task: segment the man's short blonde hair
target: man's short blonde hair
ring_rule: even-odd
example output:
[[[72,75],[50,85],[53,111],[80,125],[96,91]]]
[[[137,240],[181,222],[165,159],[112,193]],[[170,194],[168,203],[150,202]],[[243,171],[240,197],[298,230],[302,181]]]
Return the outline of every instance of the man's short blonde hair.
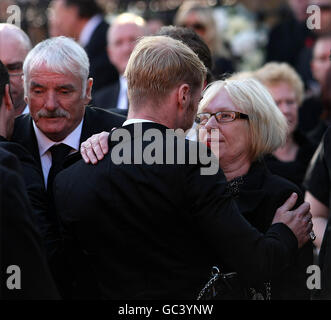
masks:
[[[187,46],[180,41],[171,38],[166,36],[149,36],[143,38],[138,42],[129,59],[124,75],[127,79],[128,85],[128,95],[131,105],[139,105],[147,99],[154,99],[155,103],[161,103],[163,98],[174,88],[178,85],[185,83],[189,85],[192,92],[201,87],[207,72],[206,68],[195,53]]]
[[[287,83],[295,92],[295,98],[299,107],[303,101],[304,95],[304,85],[300,77],[296,71],[292,67],[286,63],[271,62],[266,64],[255,72],[254,73],[254,78],[258,80],[266,86],[276,85],[283,82]]]
[[[232,101],[241,111],[249,116],[249,129],[251,141],[251,157],[253,161],[261,157],[266,154],[271,153],[285,143],[288,128],[286,119],[279,109],[276,105],[272,97],[266,88],[258,81],[252,78],[247,79],[216,81],[209,85],[204,91],[203,98],[200,103],[198,113],[203,111],[216,96],[223,87],[229,95]]]

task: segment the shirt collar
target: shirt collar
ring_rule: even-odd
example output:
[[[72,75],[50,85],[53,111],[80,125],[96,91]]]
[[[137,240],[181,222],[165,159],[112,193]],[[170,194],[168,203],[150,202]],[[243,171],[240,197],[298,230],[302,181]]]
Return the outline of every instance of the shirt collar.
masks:
[[[41,158],[49,149],[51,147],[54,145],[62,143],[67,145],[77,151],[79,150],[81,132],[82,130],[83,119],[78,126],[63,140],[59,142],[56,142],[49,139],[36,125],[34,121],[33,120],[33,125],[37,140],[38,144],[39,152]]]
[[[80,34],[79,38],[79,42],[82,47],[86,47],[89,42],[91,38],[93,33],[102,20],[102,16],[100,15],[95,15],[87,22]]]
[[[123,124],[122,126],[125,126],[137,123],[143,123],[148,122],[153,123],[154,121],[143,119],[128,119],[130,120],[126,120]]]

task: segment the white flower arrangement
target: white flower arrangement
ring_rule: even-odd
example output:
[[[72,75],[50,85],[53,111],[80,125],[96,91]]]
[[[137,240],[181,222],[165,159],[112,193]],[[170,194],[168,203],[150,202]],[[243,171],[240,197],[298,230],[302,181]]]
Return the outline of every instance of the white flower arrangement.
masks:
[[[240,5],[233,6],[217,8],[214,12],[219,34],[221,38],[228,46],[231,52],[234,57],[237,71],[251,71],[260,67],[264,61],[264,50],[267,40],[267,32],[265,28],[258,28],[256,23],[252,14],[248,13],[246,9]]]

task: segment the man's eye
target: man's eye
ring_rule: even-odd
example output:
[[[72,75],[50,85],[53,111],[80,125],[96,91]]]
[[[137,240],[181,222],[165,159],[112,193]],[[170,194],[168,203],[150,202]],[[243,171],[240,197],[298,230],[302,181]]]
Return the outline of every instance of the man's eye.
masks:
[[[36,94],[41,94],[43,91],[40,89],[33,89],[33,93]]]

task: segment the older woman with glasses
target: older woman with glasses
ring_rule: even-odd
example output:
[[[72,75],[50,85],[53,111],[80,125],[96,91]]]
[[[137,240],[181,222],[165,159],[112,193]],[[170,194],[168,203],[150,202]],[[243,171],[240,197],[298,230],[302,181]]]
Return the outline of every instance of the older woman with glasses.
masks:
[[[303,201],[303,196],[297,186],[281,177],[271,174],[264,164],[262,159],[264,155],[272,152],[278,148],[285,142],[287,130],[286,119],[277,107],[267,89],[257,81],[252,79],[238,80],[216,81],[207,88],[200,103],[196,121],[199,127],[199,139],[208,145],[219,158],[220,165],[228,181],[228,192],[232,194],[243,216],[261,232],[265,232],[272,222],[273,214],[292,192],[298,192],[300,205]],[[309,299],[310,293],[306,286],[306,267],[312,264],[312,246],[310,242],[301,249],[291,265],[281,274],[277,278],[271,279],[269,283],[257,283],[254,288],[245,288],[247,296],[257,298],[286,299]],[[227,266],[221,266],[223,270]]]

